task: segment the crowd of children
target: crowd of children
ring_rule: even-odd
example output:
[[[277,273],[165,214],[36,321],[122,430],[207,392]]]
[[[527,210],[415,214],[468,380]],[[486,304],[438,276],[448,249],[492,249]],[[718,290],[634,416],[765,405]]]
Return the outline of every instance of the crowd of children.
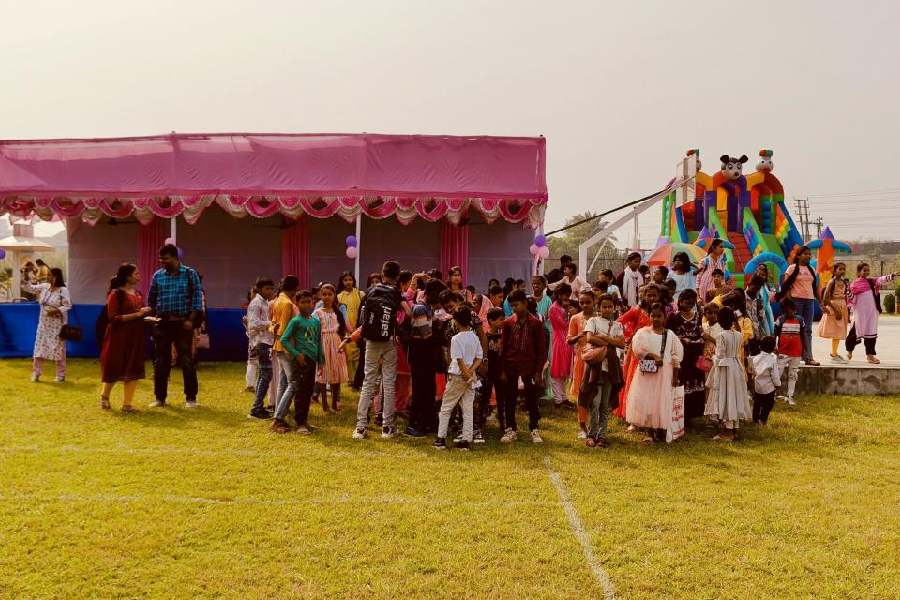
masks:
[[[714,439],[733,441],[745,421],[766,425],[780,387],[785,403],[793,406],[800,363],[813,360],[809,346],[811,322],[798,314],[798,301],[790,294],[807,264],[798,259],[778,290],[764,265],[737,290],[729,284],[721,241],[715,240],[698,267],[683,253],[674,256],[671,268],[642,266],[640,253],[629,254],[622,274],[603,271],[593,285],[584,280],[569,257],[563,257],[560,270],[533,277],[528,294],[524,280],[492,280],[483,292],[464,286],[462,270],[452,267],[445,282],[440,272],[412,273],[391,260],[359,290],[352,274],[342,273],[336,286],[325,282],[310,290],[299,290],[296,276],[284,277],[277,293],[271,279],[260,279],[253,290],[246,321],[250,345],[247,384],[255,395],[250,417],[272,420],[271,430],[282,433],[292,430],[286,415],[293,402],[296,430],[308,435],[310,403],[319,399],[324,412],[341,410],[341,386],[348,383],[361,392],[353,438],[366,439],[373,418],[384,439],[398,435],[398,416],[406,420],[405,434],[412,437],[435,436],[434,448],[445,449],[452,435],[455,448],[468,449],[485,441],[485,428],[492,417],[497,422],[502,444],[518,440],[517,411],[527,410],[530,441],[540,444],[541,399],[551,398],[557,407],[576,409],[577,435],[589,447],[608,447],[607,426],[611,413],[627,422],[629,431],[643,431],[645,442],[669,441],[713,423],[717,429]],[[832,359],[839,362],[838,343],[845,338],[848,357],[861,339],[870,362],[875,362],[879,287],[893,277],[868,278],[868,266],[860,266],[858,279],[851,284],[844,279],[845,265],[836,263],[831,281],[822,293],[824,315],[818,334],[833,339]],[[771,303],[780,298],[780,315],[774,320]],[[852,328],[848,305],[856,310]]]

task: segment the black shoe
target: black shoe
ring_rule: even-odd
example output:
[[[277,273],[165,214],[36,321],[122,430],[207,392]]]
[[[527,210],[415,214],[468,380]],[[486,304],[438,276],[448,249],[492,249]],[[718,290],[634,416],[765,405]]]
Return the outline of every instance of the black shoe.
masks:
[[[395,427],[390,427],[386,426],[382,428],[382,432],[381,437],[384,439],[388,439],[396,437],[397,432]]]
[[[483,434],[481,430],[476,430],[474,434],[474,436],[473,440],[474,444],[483,444],[485,443],[485,439]]]
[[[454,447],[458,450],[464,451],[468,451],[470,450],[470,446],[469,442],[465,441],[460,441],[462,442],[456,443]]]
[[[251,410],[248,416],[255,419],[266,420],[272,418],[273,414],[269,411],[263,408],[256,408]]]
[[[433,447],[438,450],[446,450],[447,446],[445,438],[438,438],[433,442]]]
[[[426,433],[423,432],[411,426],[408,426],[405,431],[405,435],[411,437],[415,438],[419,438],[426,437]]]

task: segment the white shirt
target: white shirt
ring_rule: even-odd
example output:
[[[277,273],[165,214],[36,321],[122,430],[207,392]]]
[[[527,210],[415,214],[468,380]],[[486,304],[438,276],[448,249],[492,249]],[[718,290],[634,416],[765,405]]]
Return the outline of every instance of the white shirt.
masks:
[[[611,337],[624,337],[624,329],[621,323],[615,320],[610,321],[600,316],[593,316],[584,324],[584,331],[596,335],[605,335]],[[608,350],[615,350],[621,360],[621,355],[622,349],[616,347],[610,346]],[[606,360],[602,364],[602,371],[608,370],[608,366]]]
[[[480,341],[477,336],[472,330],[459,332],[451,340],[450,353],[451,363],[448,369],[448,373],[454,375],[461,375],[461,371],[457,359],[462,359],[466,366],[471,368],[476,359],[483,359],[483,350]]]
[[[623,288],[622,292],[624,302],[630,307],[638,305],[639,301],[639,288],[643,285],[644,281],[643,275],[639,271],[626,267],[623,273]]]
[[[247,311],[247,330],[250,341],[250,346],[253,347],[260,343],[266,344],[270,346],[274,344],[274,336],[269,329],[271,323],[270,321],[269,304],[267,300],[257,293],[249,305]]]
[[[569,284],[572,290],[572,295],[575,296],[585,289],[589,290],[592,289],[590,284],[588,284],[586,280],[580,276],[576,276],[571,279],[564,277],[558,281],[548,285],[548,290],[555,291],[557,287],[563,283]]]
[[[767,394],[773,392],[781,384],[780,375],[777,358],[774,353],[761,352],[755,356],[751,357],[751,365],[754,378],[754,390],[760,394]]]

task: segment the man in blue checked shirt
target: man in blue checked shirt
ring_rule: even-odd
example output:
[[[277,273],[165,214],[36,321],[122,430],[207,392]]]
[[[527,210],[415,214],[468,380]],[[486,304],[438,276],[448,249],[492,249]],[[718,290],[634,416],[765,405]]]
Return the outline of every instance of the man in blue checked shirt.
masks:
[[[192,353],[193,332],[202,313],[202,291],[200,278],[195,270],[185,266],[179,260],[177,247],[167,243],[159,251],[161,268],[153,275],[148,297],[148,304],[160,320],[154,327],[153,336],[155,348],[154,371],[154,389],[156,401],[150,407],[160,407],[166,404],[169,377],[171,369],[171,347],[175,346],[178,365],[182,369],[186,407],[193,408],[197,406],[198,383]]]

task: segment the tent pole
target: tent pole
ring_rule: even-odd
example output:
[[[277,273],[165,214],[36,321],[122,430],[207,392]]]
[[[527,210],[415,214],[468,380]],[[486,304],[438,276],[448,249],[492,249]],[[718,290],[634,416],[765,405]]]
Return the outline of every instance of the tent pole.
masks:
[[[177,245],[177,217],[171,217],[170,220],[170,236],[175,244]]]
[[[362,215],[361,213],[356,217],[355,230],[355,236],[357,240],[357,250],[356,257],[354,260],[354,274],[358,286],[360,279],[360,255],[361,221]]]

